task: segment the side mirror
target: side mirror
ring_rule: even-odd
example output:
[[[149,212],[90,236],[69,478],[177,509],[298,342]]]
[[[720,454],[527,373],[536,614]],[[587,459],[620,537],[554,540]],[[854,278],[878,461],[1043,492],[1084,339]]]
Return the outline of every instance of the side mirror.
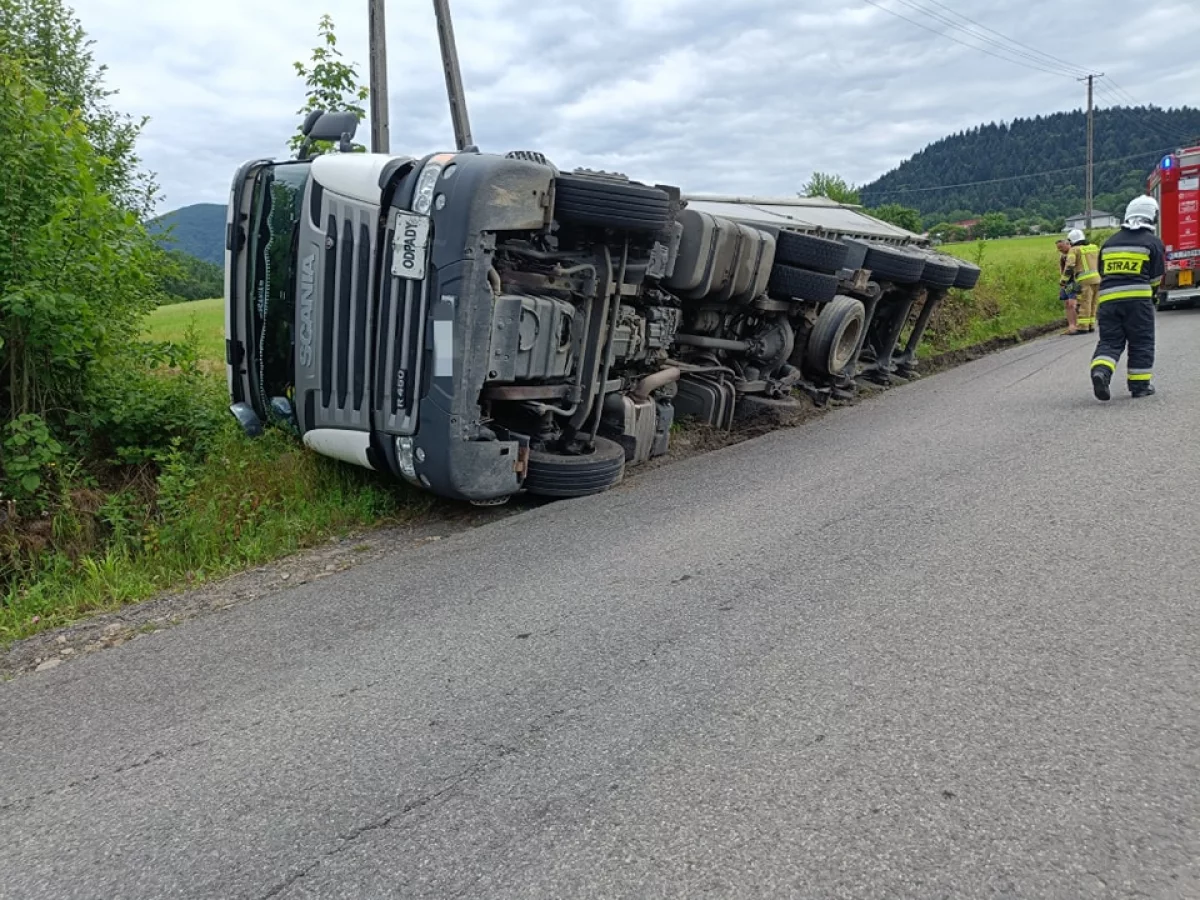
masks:
[[[321,141],[328,142],[337,142],[339,152],[352,152],[352,141],[358,126],[358,116],[351,111],[331,112],[317,110],[310,113],[305,119],[301,131],[306,136],[299,154],[299,159],[306,159],[313,143]]]
[[[230,411],[247,437],[254,438],[260,437],[263,433],[263,427],[259,418],[250,405],[243,402],[238,402],[229,407]]]
[[[358,119],[355,113],[347,111],[340,112],[325,112],[319,116],[306,135],[314,141],[348,141],[353,139],[358,127]]]
[[[324,111],[320,110],[312,110],[305,119],[301,127],[301,132],[306,138],[310,135],[317,122],[324,115]]]

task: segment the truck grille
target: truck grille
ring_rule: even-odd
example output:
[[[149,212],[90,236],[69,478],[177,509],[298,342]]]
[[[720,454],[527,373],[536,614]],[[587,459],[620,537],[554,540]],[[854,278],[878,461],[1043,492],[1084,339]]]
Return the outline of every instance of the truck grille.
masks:
[[[372,285],[375,275],[377,207],[321,190],[319,198],[312,197],[311,218],[306,216],[301,238],[318,253],[316,325],[314,366],[297,371],[297,393],[305,397],[305,427],[370,430],[369,374],[372,370],[373,348],[368,338],[372,327]]]
[[[377,427],[385,433],[407,435],[415,432],[415,407],[420,395],[420,381],[423,368],[424,325],[427,300],[426,283],[397,278],[390,275],[394,252],[395,216],[393,212],[386,232],[381,273],[388,283],[382,291],[378,316],[375,381],[374,390]]]
[[[367,337],[370,314],[370,290],[373,250],[370,231],[365,223],[346,220],[339,222],[333,215],[327,219],[324,297],[328,298],[324,308],[321,384],[322,408],[361,413],[364,408],[366,367],[369,363],[367,352]]]

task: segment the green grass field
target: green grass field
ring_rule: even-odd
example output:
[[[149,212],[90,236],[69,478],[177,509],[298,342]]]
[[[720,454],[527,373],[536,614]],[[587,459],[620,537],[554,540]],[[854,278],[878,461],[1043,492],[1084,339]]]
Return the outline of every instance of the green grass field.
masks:
[[[1028,263],[1048,270],[1056,279],[1058,253],[1054,242],[1065,235],[1054,234],[983,241],[984,264]],[[979,241],[942,244],[938,249],[961,258],[974,260],[978,252]],[[1092,240],[1099,245],[1114,231],[1097,229],[1092,232]]]
[[[952,296],[935,318],[921,350],[922,355],[958,349],[1013,335],[1028,327],[1048,325],[1065,318],[1064,306],[1058,297],[1058,252],[1054,244],[1060,234],[947,244],[939,246],[940,251],[980,264],[983,271],[976,289],[964,296]],[[1098,245],[1113,232],[1096,230],[1091,237]]]
[[[1057,251],[1054,243],[1061,235],[1051,235],[1013,238],[984,241],[985,262],[1048,262],[1053,270],[1057,271]],[[939,249],[961,258],[973,259],[979,241],[944,244]]]
[[[147,339],[159,341],[180,341],[186,336],[189,326],[193,325],[199,337],[199,353],[204,360],[215,363],[222,363],[225,357],[224,344],[224,302],[222,297],[159,307],[149,315],[144,333]]]

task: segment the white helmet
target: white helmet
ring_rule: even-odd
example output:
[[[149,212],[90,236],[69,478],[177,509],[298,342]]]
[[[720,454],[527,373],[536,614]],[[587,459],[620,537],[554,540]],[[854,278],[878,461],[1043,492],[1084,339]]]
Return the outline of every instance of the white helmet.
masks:
[[[1068,235],[1068,241],[1073,244],[1079,243],[1086,240],[1086,235],[1081,229],[1072,229]]]
[[[1147,229],[1153,227],[1158,215],[1159,209],[1158,204],[1153,197],[1146,195],[1140,195],[1129,202],[1126,208],[1123,226],[1128,229]]]

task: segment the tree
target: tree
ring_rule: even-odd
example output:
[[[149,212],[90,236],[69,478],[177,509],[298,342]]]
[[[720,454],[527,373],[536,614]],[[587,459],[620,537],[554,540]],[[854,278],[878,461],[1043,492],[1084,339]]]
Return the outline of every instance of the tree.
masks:
[[[988,213],[981,218],[980,226],[981,236],[990,239],[1012,236],[1015,230],[1013,225],[1004,213]]]
[[[163,251],[161,264],[158,268],[158,278],[164,298],[160,301],[164,304],[215,298],[222,296],[224,288],[224,273],[221,267],[177,250]]]
[[[101,164],[94,173],[98,189],[110,195],[118,205],[144,218],[152,214],[157,198],[157,187],[152,174],[142,171],[134,146],[147,119],[136,120],[113,110],[107,101],[117,93],[104,86],[105,66],[96,64],[91,51],[92,44],[74,13],[62,0],[0,0],[0,57],[20,63],[23,78],[37,84],[55,106],[67,110],[82,127]]]
[[[870,215],[896,226],[918,234],[924,230],[921,216],[917,210],[905,207],[896,203],[889,203],[869,210]]]
[[[88,445],[99,432],[105,397],[92,391],[103,369],[127,375],[145,314],[155,305],[158,295],[153,269],[160,253],[139,220],[154,201],[153,177],[140,171],[134,144],[142,125],[108,107],[102,67],[95,65],[84,30],[60,0],[0,0],[0,199],[0,337],[0,493],[39,510],[47,499],[47,477],[72,444]]]
[[[360,82],[356,64],[345,62],[338,47],[332,17],[327,14],[321,17],[318,26],[318,34],[322,43],[313,49],[309,66],[299,60],[293,64],[296,71],[304,80],[307,90],[306,102],[298,111],[302,119],[314,110],[335,111],[353,111],[361,122],[367,116],[363,104],[369,96],[369,89]],[[296,152],[305,141],[298,125],[296,134],[289,140],[289,147]],[[318,141],[313,144],[311,152],[319,154],[330,151],[334,145],[330,142]],[[359,144],[353,144],[355,151],[362,152],[367,148]]]
[[[807,197],[825,197],[839,203],[852,204],[858,204],[860,201],[858,192],[839,175],[829,174],[815,171],[803,190],[803,195]]]

